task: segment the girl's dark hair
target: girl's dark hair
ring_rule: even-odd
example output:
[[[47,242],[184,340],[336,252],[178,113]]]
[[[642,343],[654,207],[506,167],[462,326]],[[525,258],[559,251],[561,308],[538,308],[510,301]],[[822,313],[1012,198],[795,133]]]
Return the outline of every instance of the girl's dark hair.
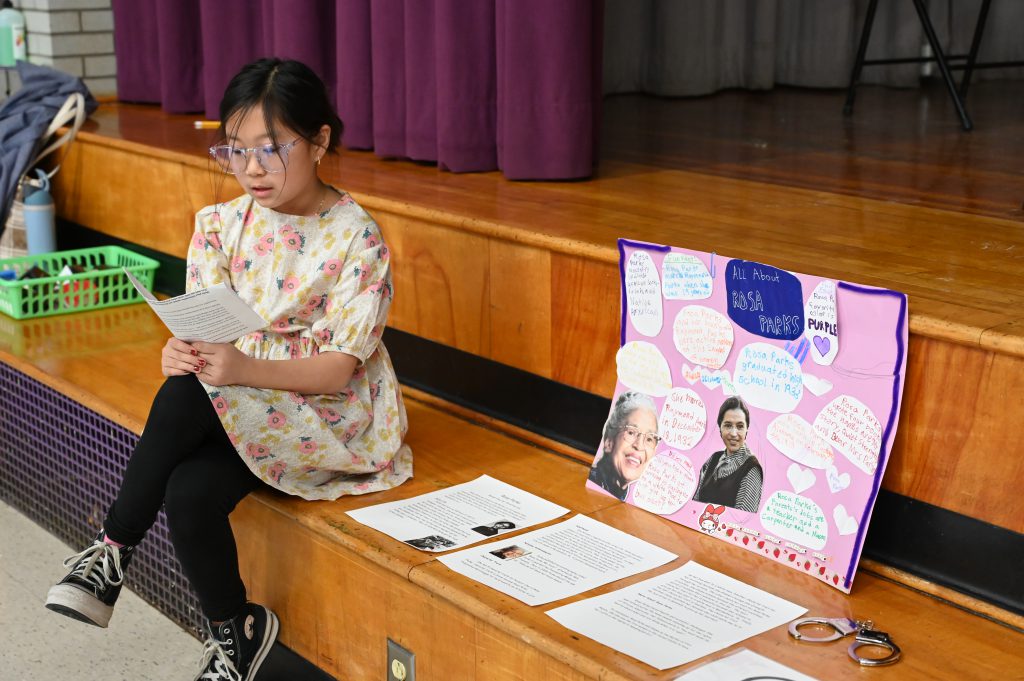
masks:
[[[237,113],[245,114],[258,105],[262,105],[264,121],[273,143],[278,144],[274,131],[274,123],[279,122],[313,144],[323,125],[329,125],[331,132],[327,150],[332,150],[339,144],[343,130],[343,124],[331,104],[325,84],[309,67],[299,61],[274,58],[264,58],[246,65],[229,83],[220,104],[221,136],[227,138],[227,121]]]
[[[748,408],[739,397],[733,396],[726,399],[722,404],[719,410],[717,421],[718,426],[721,427],[725,413],[730,410],[739,409],[744,413],[746,421],[746,425],[749,429],[750,423],[750,416]]]

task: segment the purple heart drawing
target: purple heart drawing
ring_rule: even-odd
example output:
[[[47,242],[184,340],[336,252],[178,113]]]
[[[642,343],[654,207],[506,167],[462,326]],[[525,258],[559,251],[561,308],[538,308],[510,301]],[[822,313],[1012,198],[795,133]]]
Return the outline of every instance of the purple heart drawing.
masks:
[[[815,347],[821,356],[826,356],[830,350],[831,344],[829,337],[814,336],[813,341]]]

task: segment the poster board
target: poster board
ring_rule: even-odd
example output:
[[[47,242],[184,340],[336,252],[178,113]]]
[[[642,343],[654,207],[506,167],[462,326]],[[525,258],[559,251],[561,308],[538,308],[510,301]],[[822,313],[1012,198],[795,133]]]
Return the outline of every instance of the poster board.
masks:
[[[813,576],[847,593],[851,588],[870,517],[893,442],[901,401],[907,349],[907,298],[899,292],[790,272],[760,263],[648,243],[620,240],[621,334],[615,395],[586,486]]]

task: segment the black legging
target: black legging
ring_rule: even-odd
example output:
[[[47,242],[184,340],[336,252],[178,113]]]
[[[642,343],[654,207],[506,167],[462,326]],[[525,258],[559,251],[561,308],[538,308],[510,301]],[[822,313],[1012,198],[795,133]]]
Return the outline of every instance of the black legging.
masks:
[[[204,613],[211,621],[223,621],[235,615],[246,602],[246,590],[239,573],[237,551],[228,516],[240,500],[263,483],[247,467],[228,438],[207,394],[194,375],[168,377],[155,397],[144,431],[126,468],[120,489],[104,523],[104,530],[111,539],[121,544],[138,544],[155,521],[161,505],[165,506],[172,541],[177,557],[199,600]]]

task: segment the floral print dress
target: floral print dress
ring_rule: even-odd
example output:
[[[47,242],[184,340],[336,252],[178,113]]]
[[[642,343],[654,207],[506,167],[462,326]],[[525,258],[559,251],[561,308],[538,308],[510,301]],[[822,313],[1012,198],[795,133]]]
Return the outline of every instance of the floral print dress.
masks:
[[[344,352],[357,358],[358,364],[347,389],[334,395],[304,395],[288,391],[238,386],[204,386],[228,436],[249,468],[272,487],[308,499],[335,499],[342,495],[367,493],[397,486],[412,476],[412,454],[404,441],[407,419],[397,379],[381,337],[393,293],[388,250],[373,219],[344,192],[336,203],[317,217],[296,217],[259,206],[249,195],[199,211],[188,255],[186,290],[191,291],[224,282],[271,324],[265,329],[239,338],[234,344],[241,352],[258,359],[281,360],[314,356],[323,352]]]

